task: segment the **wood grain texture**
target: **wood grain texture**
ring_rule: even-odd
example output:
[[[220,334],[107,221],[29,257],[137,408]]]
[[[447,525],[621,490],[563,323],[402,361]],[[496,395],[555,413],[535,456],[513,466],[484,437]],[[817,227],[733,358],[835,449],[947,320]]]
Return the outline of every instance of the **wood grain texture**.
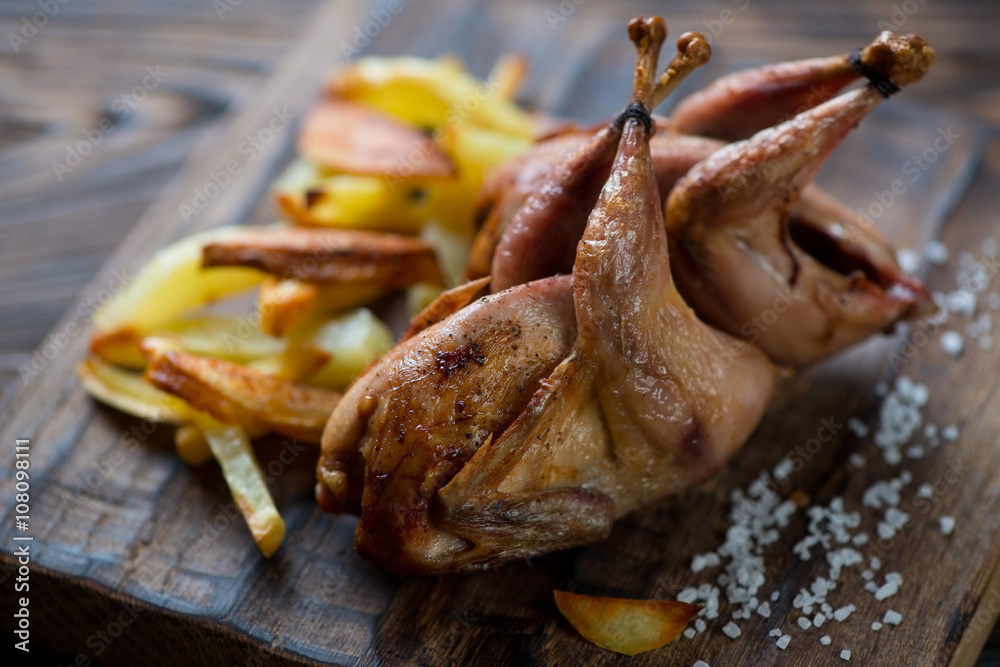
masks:
[[[990,510],[999,500],[995,365],[1000,351],[970,350],[953,362],[932,342],[902,372],[932,388],[926,418],[961,425],[962,438],[904,466],[915,475],[902,504],[917,521],[882,549],[883,570],[904,573],[904,589],[890,604],[905,615],[902,626],[873,633],[867,627],[888,606],[874,601],[858,576],[846,577],[830,600],[860,607],[847,624],[825,626],[835,643],[822,648],[818,631],[792,632],[788,612],[795,593],[826,567],[819,561],[802,562],[789,550],[807,526],[801,511],[767,553],[771,585],[782,592],[772,617],[743,623],[743,638],[733,643],[714,626],[705,634],[629,660],[584,643],[555,611],[552,589],[632,597],[672,597],[686,585],[712,580],[687,569],[692,555],[715,548],[723,539],[729,495],[814,436],[822,419],[873,418],[878,403],[870,386],[893,375],[887,359],[905,342],[905,333],[873,341],[796,377],[754,437],[715,480],[625,519],[607,542],[471,576],[402,579],[377,570],[353,554],[353,518],[323,515],[311,497],[315,452],[277,439],[262,444],[261,463],[283,469],[273,490],[288,525],[287,543],[270,562],[260,558],[214,466],[191,471],[172,452],[171,428],[138,422],[89,401],[73,378],[72,367],[84,352],[85,336],[75,336],[28,385],[0,396],[5,416],[0,443],[32,438],[33,640],[105,664],[627,664],[796,665],[837,664],[839,649],[849,647],[855,664],[970,665],[993,626],[998,598],[990,592],[1000,541]],[[209,3],[96,9],[72,5],[24,50],[29,63],[0,69],[22,101],[3,107],[2,222],[0,301],[5,307],[1,369],[13,373],[47,332],[85,323],[79,309],[160,247],[189,232],[223,223],[271,219],[265,184],[288,158],[293,132],[281,133],[203,213],[186,225],[177,208],[285,104],[298,116],[364,10],[356,3],[327,5],[311,16],[305,2],[288,9],[247,0],[226,18],[240,28],[220,35]],[[935,290],[952,288],[958,251],[980,256],[980,240],[998,234],[1000,155],[998,88],[997,45],[984,35],[997,10],[985,2],[963,5],[963,12],[926,2],[903,26],[924,34],[940,53],[939,66],[926,81],[907,90],[864,122],[823,171],[820,182],[852,205],[868,207],[895,179],[907,179],[907,191],[877,221],[900,245],[919,249],[929,237],[945,239],[954,261],[924,276]],[[384,53],[461,53],[480,75],[506,50],[524,50],[536,65],[523,96],[548,110],[594,121],[618,109],[627,95],[633,56],[622,26],[631,15],[665,10],[657,3],[584,4],[553,28],[545,15],[559,4],[438,2],[428,9],[417,2],[379,34],[369,50]],[[719,34],[712,63],[685,91],[743,64],[839,52],[868,41],[892,5],[850,2],[831,7],[754,2]],[[206,103],[166,103],[160,114],[121,134],[114,153],[95,154],[57,188],[49,163],[64,154],[67,140],[99,122],[93,111],[135,82],[134,74],[162,54],[187,80],[182,89]],[[779,489],[784,495],[800,488],[820,505],[839,495],[854,509],[866,487],[899,471],[880,463],[874,446],[841,430]],[[671,34],[701,28],[734,2],[711,7],[690,3],[670,7]],[[949,126],[959,138],[911,183],[902,166]],[[947,484],[926,514],[913,501],[919,483],[938,483],[957,460],[971,467],[956,484]],[[13,606],[11,541],[0,545],[3,609]],[[155,196],[155,202],[80,295],[77,290]],[[0,479],[2,525],[13,523],[11,475]],[[779,625],[794,638],[782,653],[765,634]],[[959,519],[955,534],[942,537],[935,519],[946,513]],[[19,24],[21,11],[9,9],[0,18],[5,30]],[[863,453],[869,464],[858,472],[847,462],[850,452]],[[135,55],[97,73],[122,50]],[[280,35],[304,31],[287,51]],[[296,459],[287,467],[277,458],[284,448]],[[867,512],[864,527],[874,532],[874,514]],[[46,83],[28,81],[35,68]]]

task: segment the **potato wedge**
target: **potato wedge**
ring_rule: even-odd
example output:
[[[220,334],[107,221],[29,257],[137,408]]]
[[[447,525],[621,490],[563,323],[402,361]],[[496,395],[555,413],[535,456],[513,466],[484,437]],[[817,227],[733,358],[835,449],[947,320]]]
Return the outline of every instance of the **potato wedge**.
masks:
[[[562,614],[583,637],[601,647],[630,656],[660,647],[676,638],[700,610],[700,606],[674,601],[640,600],[587,596],[556,590],[554,594],[557,607]]]
[[[77,375],[86,391],[94,398],[129,415],[152,422],[171,424],[181,424],[191,419],[193,411],[186,402],[169,393],[160,390],[143,380],[139,373],[123,370],[107,363],[96,357],[92,357],[79,363],[76,368]]]
[[[444,280],[433,247],[417,239],[398,235],[341,229],[309,230],[298,228],[248,228],[223,240],[206,244],[203,253],[205,266],[248,266],[262,270],[282,279],[293,279],[315,283],[336,283],[361,287],[375,287],[388,291],[419,283],[443,284]]]
[[[532,146],[532,140],[520,136],[507,134],[490,128],[484,128],[473,124],[466,123],[454,125],[444,128],[438,137],[441,145],[457,163],[464,177],[477,183],[482,182],[486,174],[500,164],[527,151]]]
[[[433,60],[411,57],[372,57],[361,58],[333,73],[327,80],[327,91],[332,96],[362,102],[392,114],[419,127],[436,128],[449,123],[468,122],[527,138],[532,136],[531,124],[524,112],[502,94],[509,94],[509,80],[480,82],[465,70],[458,60],[446,58]]]
[[[219,298],[258,285],[267,275],[255,269],[244,267],[230,267],[206,269],[202,265],[202,247],[207,243],[223,239],[240,229],[236,227],[225,227],[189,236],[157,252],[135,277],[95,312],[91,349],[93,353],[109,361],[121,360],[135,362],[134,345],[144,336],[175,321],[188,309],[208,303]]]
[[[184,399],[197,409],[208,413],[220,421],[268,432],[275,432],[310,443],[318,444],[326,421],[339,399],[339,394],[325,389],[293,383],[235,363],[193,355],[169,348],[162,341],[146,340],[142,345],[150,360],[144,377],[156,387]]]
[[[263,555],[269,559],[280,546],[286,531],[284,522],[277,510],[265,482],[264,476],[247,435],[241,427],[222,423],[201,414],[197,419],[197,423],[221,468],[234,500],[244,517],[255,542]]]
[[[214,458],[209,444],[201,430],[192,424],[182,424],[176,428],[174,439],[176,450],[179,456],[184,462],[193,467],[200,467]]]
[[[292,163],[276,181],[272,190],[278,208],[284,217],[295,224],[314,227],[331,227],[417,234],[428,220],[435,219],[453,225],[461,225],[470,214],[467,208],[455,208],[455,202],[472,201],[478,184],[462,179],[429,181],[425,179],[403,178],[393,175],[374,176],[350,174],[329,174],[302,159]]]
[[[304,344],[313,346],[329,354],[329,360],[305,380],[308,384],[341,390],[345,388],[375,360],[391,349],[394,343],[392,332],[386,324],[367,309],[359,308],[319,324],[303,328]]]
[[[299,156],[322,168],[344,173],[367,175],[395,174],[431,178],[453,177],[456,170],[447,155],[424,133],[370,107],[347,101],[327,99],[314,106],[305,118],[297,143]]]
[[[384,292],[376,287],[362,287],[335,284],[321,285],[294,280],[281,280],[270,278],[262,284],[258,294],[258,302],[257,306],[262,330],[269,335],[278,337],[285,336],[304,323],[319,318],[325,314],[371,302]]]
[[[201,356],[206,356],[245,364],[254,360],[282,354],[288,347],[287,341],[268,335],[255,325],[254,317],[229,315],[211,315],[186,318],[153,332],[152,337],[169,340],[180,350]]]

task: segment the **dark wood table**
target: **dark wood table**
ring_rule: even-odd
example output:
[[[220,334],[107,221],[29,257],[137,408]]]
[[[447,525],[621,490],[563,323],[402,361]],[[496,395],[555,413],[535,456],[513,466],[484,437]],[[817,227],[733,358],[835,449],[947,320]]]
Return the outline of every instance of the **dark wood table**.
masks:
[[[275,72],[306,72],[310,64],[293,62],[297,45],[319,15],[336,16],[338,9],[312,0],[176,0],[172,2],[53,2],[49,5],[26,2],[0,2],[0,313],[0,406],[6,422],[36,370],[43,375],[53,364],[35,352],[52,339],[78,304],[81,293],[140,218],[159,214],[147,209],[174,200],[201,157],[208,160],[221,137],[232,130],[244,111],[261,103],[261,90],[274,90]],[[591,120],[605,116],[616,104],[589,96],[587,82],[601,90],[627,90],[619,53],[606,51],[610,32],[634,14],[665,13],[674,36],[687,29],[716,33],[712,68],[703,77],[745,65],[836,53],[867,42],[882,26],[923,35],[938,51],[939,61],[929,78],[905,92],[906,106],[974,120],[991,141],[985,160],[995,168],[998,154],[994,133],[1000,126],[1000,4],[986,0],[957,3],[883,0],[834,2],[778,0],[735,0],[710,3],[577,0],[497,2],[405,0],[405,19],[375,39],[370,51],[435,55],[444,47],[461,53],[475,72],[484,75],[498,55],[512,46],[531,55],[535,69],[557,66],[564,85],[549,72],[534,73],[523,94],[524,99],[551,112]],[[1000,638],[995,631],[976,665],[1000,665]],[[265,205],[227,213],[243,220],[261,220],[273,215]],[[72,652],[57,636],[36,636],[39,651],[47,643]],[[343,22],[356,21],[357,3],[344,2]],[[572,59],[553,49],[572,42]],[[554,26],[564,34],[559,40],[547,40]],[[313,93],[304,88],[301,101]]]

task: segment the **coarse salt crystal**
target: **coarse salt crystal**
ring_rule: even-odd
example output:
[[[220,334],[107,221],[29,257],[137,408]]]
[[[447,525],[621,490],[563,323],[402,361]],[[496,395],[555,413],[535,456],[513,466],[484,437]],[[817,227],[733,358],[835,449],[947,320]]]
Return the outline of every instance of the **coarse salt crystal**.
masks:
[[[770,599],[773,603],[779,599],[780,595],[780,591],[776,590],[772,592]]]
[[[947,354],[953,357],[960,356],[964,348],[964,339],[961,334],[952,330],[948,330],[943,333],[940,340],[941,347]]]
[[[876,600],[881,601],[893,596],[899,591],[899,585],[894,582],[887,582],[876,590],[875,595]]]
[[[825,646],[829,646],[832,642],[832,638],[828,635],[824,635],[824,636],[820,638],[820,643]]]
[[[696,636],[696,632],[694,628],[689,628],[684,629],[683,636],[688,639],[692,639]]]
[[[879,589],[878,585],[873,581],[868,581],[865,585],[865,590],[875,594]]]
[[[947,262],[949,254],[948,248],[945,244],[938,240],[931,240],[924,246],[924,258],[929,262],[936,265],[940,265]]]
[[[941,437],[949,441],[955,441],[958,439],[959,433],[957,426],[953,425],[945,425],[941,430]]]
[[[698,660],[691,666],[694,667],[710,667],[710,665],[702,660]]]
[[[848,618],[856,609],[855,605],[849,604],[845,606],[838,609],[834,612],[834,619],[838,622],[842,622]]]
[[[851,651],[847,649],[843,649],[840,654],[840,658],[845,661],[850,661],[851,657]]]
[[[803,616],[798,618],[797,621],[798,624],[801,629],[806,630],[811,629],[812,625],[811,621],[807,618]]]
[[[701,633],[705,631],[707,627],[706,621],[702,618],[695,618],[695,628],[696,632]]]
[[[769,632],[769,636],[772,637],[778,637],[782,635],[782,631],[778,628],[774,628]]]
[[[769,603],[765,601],[757,606],[756,612],[761,616],[765,618],[769,618],[771,614],[771,609]]]
[[[733,622],[729,622],[722,628],[722,632],[727,636],[733,639],[737,638],[741,635],[741,631],[739,627]]]
[[[855,452],[849,455],[849,461],[854,467],[859,469],[864,468],[866,462],[863,456]]]
[[[923,483],[918,488],[917,493],[917,497],[924,498],[933,498],[934,494],[934,490],[932,485],[928,483]]]
[[[772,472],[774,479],[781,482],[787,479],[794,470],[794,462],[787,457],[780,460],[775,466]]]
[[[709,552],[702,554],[697,554],[692,558],[692,562],[690,568],[693,573],[698,573],[708,567],[714,567],[721,564],[721,560],[718,554],[714,552]]]
[[[919,269],[920,263],[920,257],[918,253],[911,249],[906,248],[902,248],[897,251],[897,260],[900,267],[906,274],[913,274]]]
[[[871,623],[871,630],[876,632],[880,630],[882,627],[882,623],[877,621]]]
[[[852,432],[852,434],[859,438],[863,438],[867,436],[869,432],[869,429],[867,425],[856,417],[852,417],[848,419],[847,424],[848,429]]]
[[[812,621],[813,625],[818,628],[822,626],[826,619],[826,616],[822,613],[817,613],[814,617]]]
[[[888,609],[885,613],[883,620],[883,623],[895,625],[899,625],[902,619],[902,615],[898,612],[892,609]]]
[[[778,639],[776,643],[777,647],[783,650],[789,645],[791,637],[789,635],[785,634]]]
[[[938,520],[941,532],[945,535],[949,535],[953,532],[956,525],[956,521],[954,517],[946,515],[942,515]]]
[[[920,445],[912,445],[906,449],[906,455],[912,459],[919,459],[923,457],[925,453],[924,448]]]

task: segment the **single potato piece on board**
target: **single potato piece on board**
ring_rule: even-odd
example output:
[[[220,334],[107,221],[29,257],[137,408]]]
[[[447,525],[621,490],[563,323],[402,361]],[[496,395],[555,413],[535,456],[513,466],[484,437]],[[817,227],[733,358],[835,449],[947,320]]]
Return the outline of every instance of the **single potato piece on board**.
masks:
[[[640,600],[586,596],[558,590],[553,592],[558,609],[576,630],[586,639],[604,648],[630,656],[661,647],[679,636],[683,629],[700,611],[701,607],[676,601]]]
[[[263,474],[247,434],[241,427],[218,422],[206,415],[198,415],[196,421],[221,468],[234,500],[244,517],[255,542],[263,555],[269,558],[280,546],[286,531],[284,522],[277,510],[272,497],[266,485]]]

